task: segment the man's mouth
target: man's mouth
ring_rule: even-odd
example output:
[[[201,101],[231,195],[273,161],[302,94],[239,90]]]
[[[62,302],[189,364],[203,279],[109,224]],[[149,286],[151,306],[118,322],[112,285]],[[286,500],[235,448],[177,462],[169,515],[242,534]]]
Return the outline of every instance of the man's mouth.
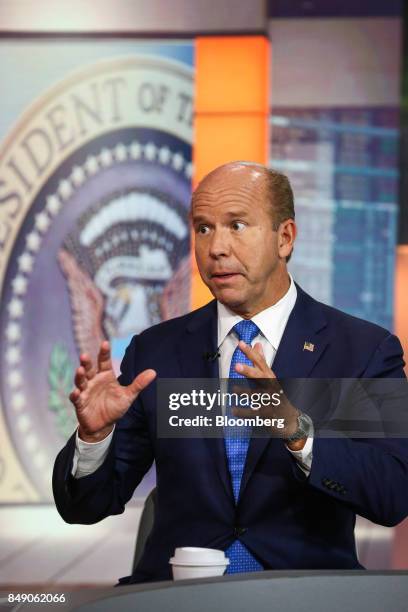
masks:
[[[239,276],[240,274],[236,272],[219,272],[211,274],[211,278],[217,282],[221,282],[233,279],[234,278]]]

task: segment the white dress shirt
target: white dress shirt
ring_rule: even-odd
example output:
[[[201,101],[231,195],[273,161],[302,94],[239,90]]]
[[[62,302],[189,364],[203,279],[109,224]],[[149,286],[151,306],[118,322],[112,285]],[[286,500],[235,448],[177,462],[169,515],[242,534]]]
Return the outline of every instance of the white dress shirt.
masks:
[[[253,347],[257,342],[261,343],[266,361],[272,369],[274,360],[289,317],[297,298],[297,292],[295,284],[290,275],[290,286],[286,294],[274,305],[258,313],[251,319],[258,327],[261,333],[256,336],[252,342]],[[239,340],[232,328],[243,319],[218,301],[218,348],[220,353],[219,368],[220,378],[228,378],[232,357]],[[312,463],[313,433],[312,430],[302,450],[294,451],[286,447],[295,458],[299,466],[305,474],[309,475]]]
[[[290,314],[296,302],[297,290],[293,280],[290,276],[290,286],[287,292],[277,303],[254,316],[251,320],[260,328],[260,333],[253,339],[252,346],[257,342],[261,342],[266,361],[272,368],[275,357]],[[238,343],[238,337],[232,328],[243,319],[218,301],[217,305],[218,319],[218,345],[220,354],[219,369],[220,378],[228,378],[232,356]],[[76,432],[76,447],[71,474],[77,479],[95,472],[106,458],[113,433],[113,430],[106,438],[99,442],[93,443],[88,443],[81,440]],[[313,436],[313,430],[301,451],[293,451],[286,447],[295,458],[299,466],[305,474],[309,475],[312,462]]]

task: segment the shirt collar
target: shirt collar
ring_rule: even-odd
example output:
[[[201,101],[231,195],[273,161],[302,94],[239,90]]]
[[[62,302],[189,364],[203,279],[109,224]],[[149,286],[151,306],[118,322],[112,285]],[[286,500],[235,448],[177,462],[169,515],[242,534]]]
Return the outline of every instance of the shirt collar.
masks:
[[[297,292],[295,284],[290,274],[290,286],[287,292],[278,302],[255,315],[252,320],[259,328],[263,335],[273,347],[277,351],[281,339],[290,314],[295,304],[297,297]],[[233,326],[243,319],[242,317],[234,313],[227,307],[219,302],[217,302],[218,320],[218,346],[221,346],[226,337],[230,332]]]

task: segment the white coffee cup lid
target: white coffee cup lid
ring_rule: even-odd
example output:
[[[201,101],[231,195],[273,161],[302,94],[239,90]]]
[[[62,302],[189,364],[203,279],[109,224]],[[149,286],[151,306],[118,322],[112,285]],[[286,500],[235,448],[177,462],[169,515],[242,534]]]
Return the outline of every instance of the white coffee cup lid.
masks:
[[[176,549],[174,555],[169,562],[175,565],[205,566],[212,565],[229,565],[229,559],[225,556],[224,551],[215,549],[195,547],[181,547]]]

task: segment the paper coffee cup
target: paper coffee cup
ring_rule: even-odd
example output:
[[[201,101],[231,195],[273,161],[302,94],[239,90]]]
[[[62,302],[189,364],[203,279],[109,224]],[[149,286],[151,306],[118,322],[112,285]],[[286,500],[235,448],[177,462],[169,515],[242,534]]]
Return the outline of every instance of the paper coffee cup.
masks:
[[[173,576],[174,580],[208,577],[214,576],[223,575],[230,560],[225,557],[224,551],[214,549],[194,547],[182,547],[176,549],[174,555],[169,561],[172,566]]]

